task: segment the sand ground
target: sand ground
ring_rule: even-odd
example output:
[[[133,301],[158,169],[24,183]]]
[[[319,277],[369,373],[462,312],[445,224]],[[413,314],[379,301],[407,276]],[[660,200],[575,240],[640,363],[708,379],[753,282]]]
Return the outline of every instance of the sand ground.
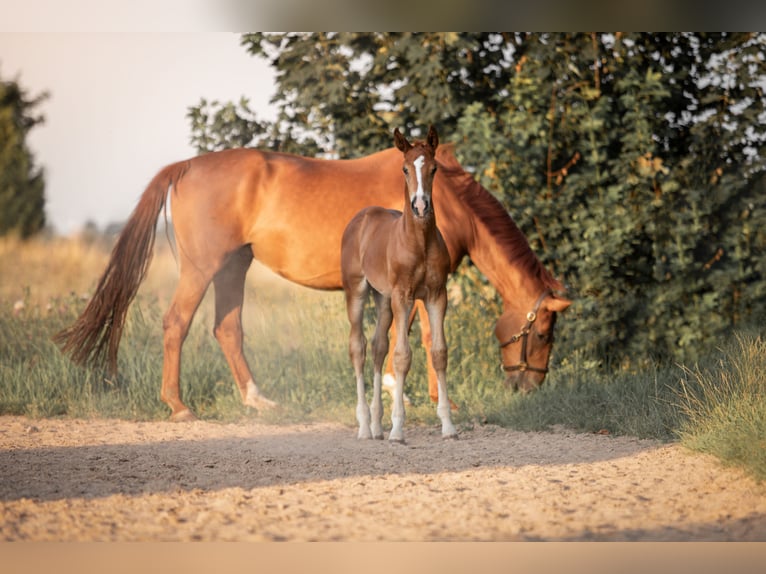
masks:
[[[693,453],[676,444],[572,432],[524,433],[489,425],[461,429],[460,440],[442,441],[438,427],[405,427],[406,444],[356,440],[356,429],[338,424],[268,425],[250,421],[234,424],[40,419],[0,416],[0,541],[660,541],[766,541],[766,489],[737,470],[722,467],[714,458]]]

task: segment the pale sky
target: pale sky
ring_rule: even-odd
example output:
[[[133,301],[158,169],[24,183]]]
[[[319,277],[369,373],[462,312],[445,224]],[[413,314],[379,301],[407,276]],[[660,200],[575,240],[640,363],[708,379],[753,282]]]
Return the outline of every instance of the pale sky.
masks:
[[[47,222],[63,235],[78,231],[89,219],[100,226],[126,220],[152,176],[164,165],[194,155],[186,113],[189,106],[198,104],[200,99],[226,101],[249,97],[251,108],[263,119],[273,119],[277,111],[268,103],[275,91],[274,74],[266,61],[251,56],[239,45],[240,35],[222,32],[150,33],[118,32],[12,33],[0,31],[0,79],[18,80],[31,96],[47,90],[51,96],[37,108],[47,120],[32,130],[28,140],[38,164],[45,169]]]

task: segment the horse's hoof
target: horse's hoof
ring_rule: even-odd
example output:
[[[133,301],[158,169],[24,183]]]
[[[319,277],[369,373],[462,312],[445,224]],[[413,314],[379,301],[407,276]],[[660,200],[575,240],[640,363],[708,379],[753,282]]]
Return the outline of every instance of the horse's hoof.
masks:
[[[403,445],[406,443],[405,442],[404,438],[393,438],[389,437],[389,444],[396,444]]]
[[[453,433],[453,434],[442,435],[442,439],[446,441],[447,440],[458,440],[458,435],[457,433]]]
[[[186,409],[173,413],[170,417],[170,422],[193,422],[199,419],[188,409]]]
[[[259,411],[264,411],[273,409],[277,407],[279,404],[262,396],[256,397],[249,397],[245,403],[246,406],[253,408]]]
[[[383,434],[381,433],[382,434],[377,434],[372,436],[373,439],[378,440],[383,440],[384,438]]]
[[[244,402],[245,405],[256,409],[259,411],[273,409],[279,405],[275,402],[268,399],[261,394],[254,382],[250,381],[247,386],[247,390]]]

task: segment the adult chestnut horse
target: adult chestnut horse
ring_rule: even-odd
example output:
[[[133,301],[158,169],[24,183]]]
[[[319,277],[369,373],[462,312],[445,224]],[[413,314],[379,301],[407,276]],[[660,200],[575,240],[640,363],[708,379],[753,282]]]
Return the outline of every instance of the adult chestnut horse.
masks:
[[[260,394],[243,354],[241,316],[246,272],[254,257],[283,277],[310,288],[341,289],[340,250],[342,232],[353,216],[364,207],[378,205],[394,209],[401,206],[401,154],[393,148],[353,160],[324,160],[250,149],[234,149],[206,154],[166,166],[150,181],[115,245],[106,268],[89,303],[74,324],[54,337],[76,363],[105,364],[114,372],[126,314],[151,261],[158,216],[170,198],[180,269],[179,282],[164,320],[162,399],[171,409],[171,420],[189,420],[195,417],[181,400],[179,385],[181,349],[195,311],[211,281],[215,288],[215,335],[230,366],[244,403],[259,409],[274,405]],[[526,390],[542,384],[547,368],[556,313],[564,310],[571,302],[553,293],[563,287],[545,270],[504,208],[459,165],[451,151],[442,146],[436,156],[440,166],[433,184],[433,205],[451,258],[451,272],[467,254],[504,299],[504,311],[494,327],[511,387]],[[438,393],[428,380],[432,398]]]
[[[444,332],[444,318],[447,307],[446,283],[450,269],[450,257],[445,243],[437,227],[432,200],[432,186],[437,167],[435,153],[438,146],[438,134],[432,125],[425,141],[412,144],[396,129],[394,133],[395,145],[404,154],[403,167],[404,176],[403,211],[398,211],[376,206],[365,207],[350,222],[342,235],[341,258],[342,280],[350,326],[349,353],[354,370],[357,388],[357,404],[356,413],[359,426],[358,438],[383,438],[381,393],[383,364],[389,349],[388,333],[393,321],[399,334],[393,356],[395,379],[389,441],[404,442],[403,428],[405,416],[403,385],[410,368],[412,356],[408,340],[409,323],[416,299],[424,302],[432,332],[430,353],[438,382],[438,402],[437,413],[442,422],[442,437],[449,438],[457,435],[451,420],[446,381],[447,347]],[[373,397],[371,407],[367,405],[364,375],[366,348],[363,323],[364,307],[370,293],[374,296],[377,312],[377,322],[372,341],[373,363]]]

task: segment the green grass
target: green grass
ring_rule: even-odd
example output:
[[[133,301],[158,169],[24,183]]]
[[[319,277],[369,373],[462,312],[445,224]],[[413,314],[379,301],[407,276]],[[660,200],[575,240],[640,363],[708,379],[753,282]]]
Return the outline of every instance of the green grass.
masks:
[[[479,299],[449,307],[446,325],[449,348],[448,386],[451,398],[461,407],[453,418],[459,429],[489,423],[524,430],[545,430],[559,425],[576,430],[681,442],[690,448],[713,454],[763,480],[766,476],[766,346],[759,335],[741,334],[707,364],[693,367],[656,366],[637,371],[605,367],[577,356],[553,358],[550,374],[541,390],[525,395],[510,393],[502,384],[499,353],[492,329],[500,309],[489,299]],[[255,418],[273,424],[329,420],[355,426],[356,391],[347,350],[348,327],[342,293],[312,291],[257,272],[248,279],[244,314],[245,352],[262,393],[279,403],[280,408],[260,415],[243,406],[227,364],[212,334],[213,307],[211,293],[204,299],[183,347],[181,394],[187,404],[204,420],[231,422]],[[54,296],[50,293],[69,291],[64,288],[0,285],[0,414],[16,414],[34,417],[101,417],[137,420],[166,420],[170,410],[159,400],[162,368],[162,319],[174,280],[172,262],[160,262],[161,281],[150,277],[130,310],[120,350],[117,378],[104,377],[104,373],[74,366],[51,341],[52,335],[72,322],[85,304],[81,295]],[[404,389],[413,403],[407,410],[407,424],[440,424],[428,395],[425,355],[416,322],[412,335],[413,364]],[[26,306],[15,312],[13,306],[20,292]],[[374,328],[371,309],[367,314],[368,340]],[[384,394],[387,424],[391,400]],[[371,358],[366,363],[371,380]]]
[[[760,335],[749,333],[738,333],[730,344],[723,349],[722,357],[712,365],[684,370],[681,407],[686,416],[679,433],[683,444],[692,449],[714,455],[726,463],[744,468],[760,481],[766,480],[766,342]]]

